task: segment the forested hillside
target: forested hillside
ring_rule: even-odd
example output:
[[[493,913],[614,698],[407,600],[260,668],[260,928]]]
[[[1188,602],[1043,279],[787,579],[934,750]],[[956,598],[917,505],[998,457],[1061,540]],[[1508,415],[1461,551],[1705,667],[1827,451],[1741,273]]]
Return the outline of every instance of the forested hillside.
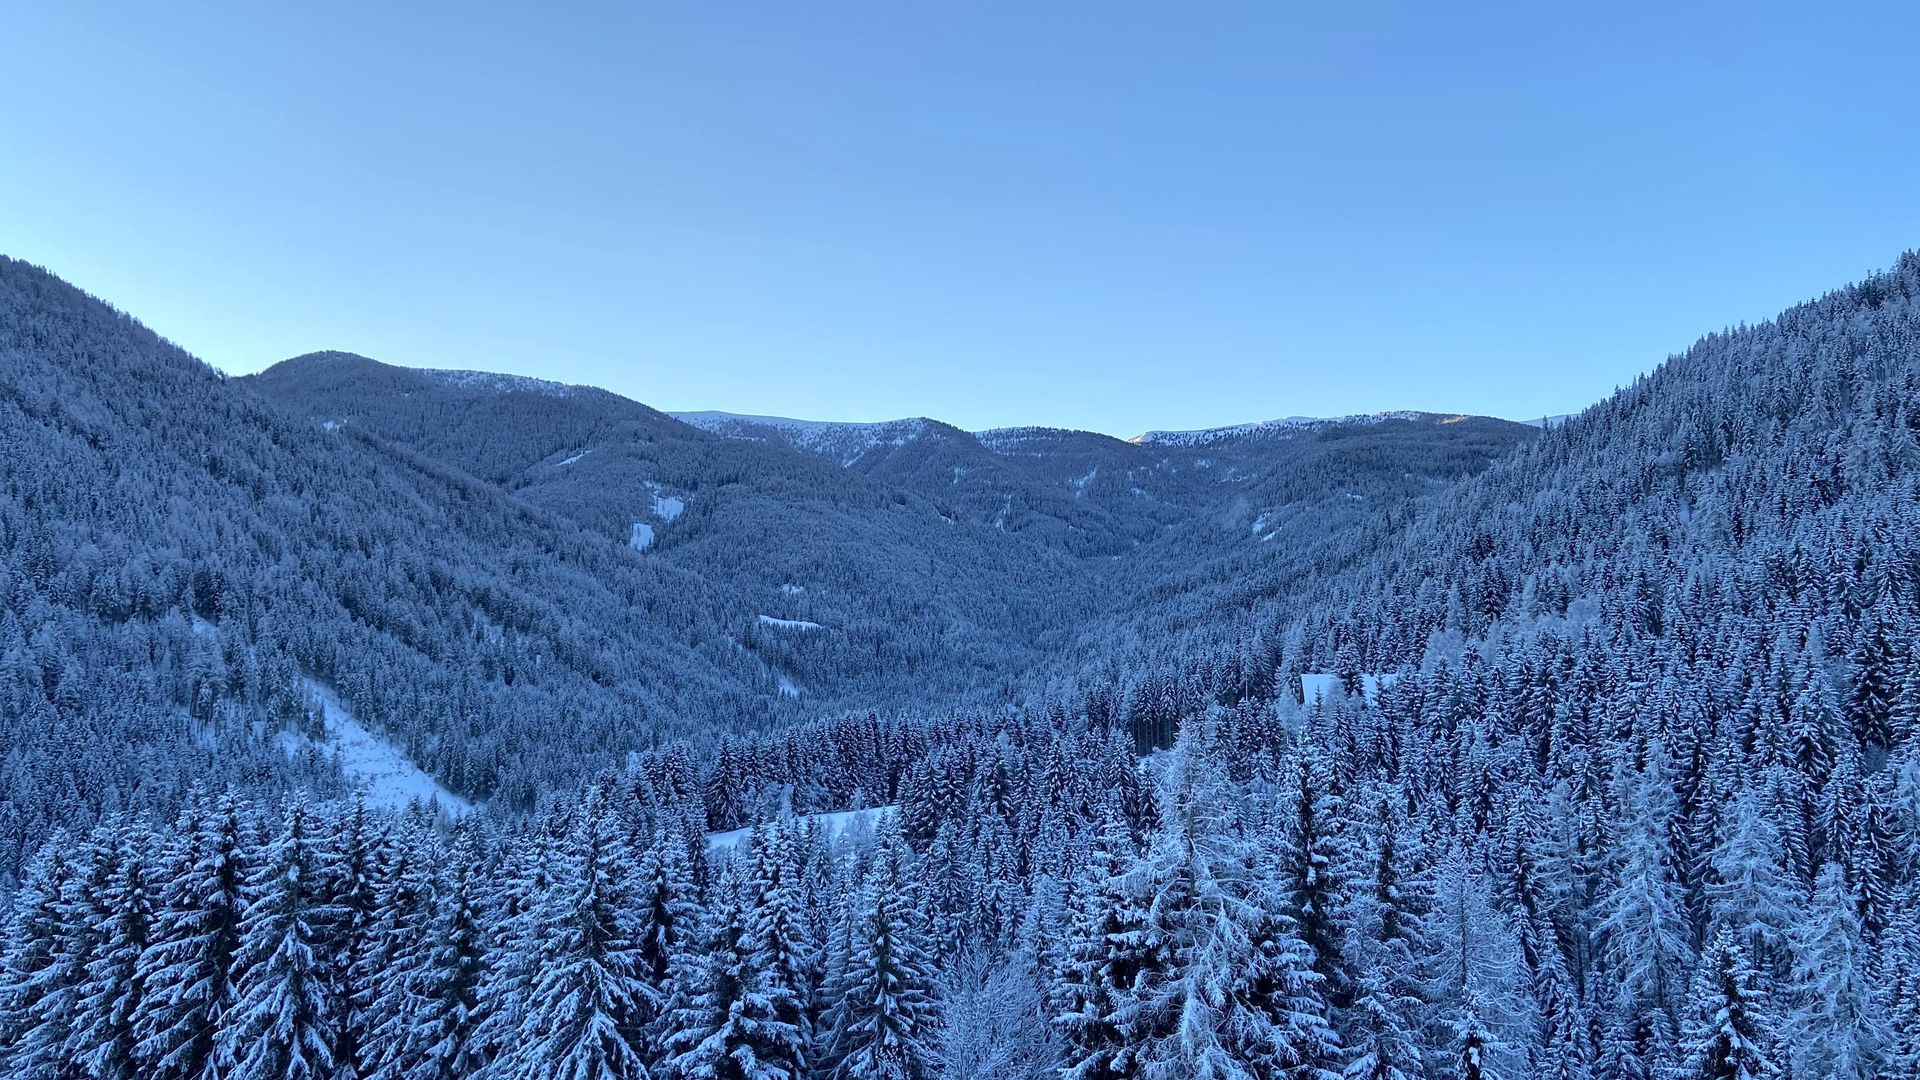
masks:
[[[1286,423],[1129,442],[1093,433],[1034,427],[970,433],[927,418],[845,425],[714,413],[683,414],[689,425],[606,392],[503,376],[405,370],[338,353],[290,359],[247,381],[306,422],[352,426],[497,484],[524,500],[569,516],[621,544],[642,536],[648,557],[688,570],[713,585],[703,604],[781,674],[789,691],[824,707],[927,709],[943,702],[1014,701],[1046,688],[1074,697],[1088,680],[1105,688],[1123,671],[1166,670],[1216,648],[1227,619],[1272,621],[1272,609],[1385,543],[1427,501],[1538,433],[1531,427],[1490,418],[1413,413]]]
[[[923,452],[866,472],[805,452],[715,436],[607,392],[505,376],[405,371],[339,353],[300,358],[255,379],[229,380],[100,302],[22,262],[0,264],[0,593],[0,659],[10,723],[0,742],[9,798],[0,807],[0,888],[15,882],[22,858],[55,828],[119,810],[172,810],[193,778],[255,790],[337,791],[341,731],[385,745],[390,771],[425,770],[450,794],[509,813],[681,734],[766,731],[805,716],[869,710],[939,712],[955,703],[1017,700],[1070,641],[1154,574],[1157,543],[1248,548],[1255,540],[1213,510],[1242,496],[1235,483],[1189,483],[1204,467],[1136,469],[1168,478],[1150,498],[1082,482],[1080,452],[997,453],[956,431],[975,456],[1005,463],[991,485],[950,493],[943,467]],[[1384,467],[1354,478],[1399,501],[1484,464],[1525,428],[1473,444],[1437,427],[1424,442],[1441,465],[1415,483]],[[1103,453],[1137,451],[1118,440],[1083,436]],[[1330,539],[1351,522],[1328,516],[1314,535]],[[1089,549],[1062,540],[1081,533],[1103,537]]]
[[[539,783],[697,728],[763,728],[777,713],[772,684],[722,644],[662,631],[693,585],[674,568],[629,558],[573,524],[428,460],[372,446],[355,432],[287,422],[269,405],[118,313],[34,267],[0,261],[0,703],[8,721],[0,727],[0,879],[12,878],[20,854],[80,812],[172,806],[194,778],[258,785],[307,784],[331,767],[283,752],[275,733],[308,731],[312,683],[323,684],[453,790],[507,807],[531,805]]]
[[[1629,388],[1428,499],[1382,508],[1335,476],[1271,476],[1309,514],[1346,502],[1357,517],[1270,580],[1197,561],[1191,581],[1141,574],[1135,607],[1111,609],[1114,649],[1062,653],[1050,692],[1002,705],[814,719],[758,734],[694,732],[543,797],[532,815],[377,814],[340,798],[207,792],[183,799],[177,821],[129,813],[47,843],[18,891],[0,965],[0,1044],[20,1077],[947,1077],[1678,1080],[1920,1077],[1920,303],[1920,255],[1895,268],[1762,323],[1709,336]],[[1268,438],[1300,439],[1333,468],[1414,460],[1419,419],[1312,430],[1285,425],[1174,446],[1230,467]],[[303,418],[282,440],[327,448],[324,423]],[[1298,696],[1307,674],[1331,675],[1331,693]]]

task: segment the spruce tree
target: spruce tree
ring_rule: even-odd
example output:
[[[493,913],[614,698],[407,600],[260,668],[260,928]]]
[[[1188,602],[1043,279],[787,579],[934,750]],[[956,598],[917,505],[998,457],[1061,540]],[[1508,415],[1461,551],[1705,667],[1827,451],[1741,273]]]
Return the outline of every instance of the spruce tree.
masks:
[[[113,867],[100,892],[88,898],[94,938],[94,954],[86,966],[85,987],[76,1004],[71,1041],[73,1059],[95,1080],[143,1080],[151,1074],[146,1056],[140,1051],[134,1025],[149,987],[139,962],[151,939],[156,897],[148,861],[148,837],[138,825],[118,821],[101,828],[98,842]]]
[[[1768,1009],[1768,999],[1742,949],[1730,932],[1722,932],[1707,952],[1688,1000],[1688,1019],[1678,1065],[1674,1073],[1676,1080],[1765,1080],[1778,1075],[1773,1039],[1774,1018]]]
[[[210,1074],[218,1034],[235,1000],[234,967],[241,946],[246,884],[251,874],[241,809],[232,794],[203,809],[191,807],[181,818],[162,858],[153,924],[138,967],[147,989],[133,1018],[141,1055],[155,1080],[197,1080]]]
[[[1869,949],[1853,898],[1838,865],[1828,864],[1820,873],[1807,912],[1795,930],[1791,1008],[1785,1014],[1781,1041],[1795,1076],[1833,1080],[1867,1080],[1878,1075],[1893,1037],[1883,1010],[1882,992],[1869,967]]]
[[[932,973],[922,935],[909,851],[890,819],[875,840],[880,846],[852,912],[853,950],[844,983],[843,1006],[836,1014],[827,1055],[833,1076],[845,1080],[921,1080],[932,1075],[930,1041],[938,1018],[932,999]]]
[[[1116,810],[1109,812],[1093,853],[1074,884],[1065,964],[1050,997],[1064,1042],[1064,1080],[1124,1080],[1117,1063],[1126,1044],[1115,1013],[1151,957],[1142,954],[1144,911],[1126,887],[1134,852],[1128,824]]]
[[[506,1054],[507,1075],[525,1080],[643,1080],[648,1074],[639,1022],[646,1015],[642,1002],[654,992],[640,975],[635,913],[637,867],[618,818],[596,791],[562,842],[552,884],[535,904],[532,979],[516,1045]]]
[[[324,878],[327,855],[316,832],[318,822],[306,804],[295,800],[286,811],[282,829],[268,847],[246,887],[247,906],[239,928],[240,938],[235,964],[236,1001],[222,1017],[214,1058],[220,1076],[232,1080],[329,1080],[333,1076],[337,1007],[329,977],[336,954],[324,931],[338,919],[338,912],[324,904],[317,891]]]
[[[45,1002],[80,978],[67,945],[72,928],[69,920],[75,877],[79,870],[72,859],[67,837],[56,833],[35,856],[13,901],[3,953],[0,957],[0,1061],[12,1076],[45,1075],[58,1069],[62,1059],[39,1048],[54,1044],[65,1046],[65,1031],[34,1034],[46,1018]]]

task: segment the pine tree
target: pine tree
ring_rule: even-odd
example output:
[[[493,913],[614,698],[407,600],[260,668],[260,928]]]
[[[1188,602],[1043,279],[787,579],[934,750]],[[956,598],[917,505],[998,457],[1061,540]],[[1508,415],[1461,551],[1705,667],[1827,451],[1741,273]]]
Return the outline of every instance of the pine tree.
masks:
[[[1675,1074],[1676,1080],[1761,1080],[1778,1075],[1771,1037],[1773,1019],[1767,1009],[1767,996],[1758,986],[1754,971],[1730,933],[1723,932],[1709,949],[1692,990],[1680,1065]]]
[[[141,1055],[155,1080],[196,1080],[209,1076],[218,1034],[236,997],[233,967],[241,947],[241,925],[246,906],[245,885],[250,875],[239,804],[230,794],[204,812],[192,807],[181,817],[174,840],[162,857],[162,870],[149,942],[140,959],[139,972],[147,988],[133,1017]]]
[[[117,823],[102,827],[98,840],[102,856],[112,867],[101,892],[88,898],[95,945],[85,973],[85,987],[76,1004],[71,1041],[73,1059],[95,1080],[142,1080],[151,1074],[145,1056],[139,1052],[134,1025],[148,988],[139,962],[150,941],[156,893],[147,866],[147,838],[137,825]]]
[[[876,840],[879,850],[852,912],[854,947],[844,985],[843,1008],[837,1011],[828,1054],[833,1076],[847,1080],[920,1080],[931,1075],[929,1041],[938,1018],[931,998],[932,976],[919,924],[910,855],[893,822],[887,822]]]
[[[0,1065],[5,1065],[9,1076],[26,1077],[56,1073],[63,1061],[43,1048],[66,1043],[65,1030],[36,1033],[48,1016],[46,1005],[79,977],[66,943],[71,931],[70,908],[78,868],[71,859],[67,837],[58,833],[45,844],[29,866],[19,892],[14,897],[0,969]]]
[[[1854,899],[1838,866],[1830,863],[1820,873],[1808,912],[1794,933],[1793,1008],[1784,1019],[1782,1038],[1794,1076],[1827,1080],[1863,1080],[1880,1075],[1880,1066],[1893,1039],[1882,1008],[1881,994],[1870,971],[1868,949]]]
[[[1140,948],[1145,926],[1144,911],[1125,886],[1134,854],[1129,826],[1117,811],[1110,811],[1091,857],[1077,879],[1072,893],[1066,962],[1050,998],[1065,1045],[1064,1080],[1123,1080],[1116,1063],[1125,1043],[1115,1013],[1150,959]]]
[[[296,801],[288,808],[282,830],[268,848],[246,887],[247,907],[239,928],[240,942],[234,965],[237,999],[225,1015],[217,1037],[216,1060],[220,1076],[232,1080],[329,1080],[333,1074],[337,1008],[328,979],[333,953],[322,933],[339,916],[316,895],[327,857],[315,832],[316,820],[305,804]]]
[[[527,1080],[641,1080],[648,1075],[640,1023],[645,1013],[642,1002],[655,992],[641,977],[635,921],[637,868],[616,815],[596,791],[590,798],[562,845],[552,884],[535,908],[536,955],[530,992],[516,1044],[508,1056],[507,1075]]]

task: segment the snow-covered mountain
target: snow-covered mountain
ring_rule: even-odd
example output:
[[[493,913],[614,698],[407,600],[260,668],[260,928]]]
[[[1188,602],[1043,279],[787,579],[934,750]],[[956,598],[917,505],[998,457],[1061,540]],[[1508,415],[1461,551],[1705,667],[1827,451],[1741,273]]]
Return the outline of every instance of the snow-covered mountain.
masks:
[[[855,423],[800,420],[780,417],[756,416],[713,411],[671,413],[675,418],[693,426],[725,437],[781,445],[803,452],[824,456],[846,466],[854,465],[866,453],[885,447],[896,447],[921,436],[936,422],[922,417],[872,423]]]
[[[1178,431],[1157,430],[1145,432],[1134,437],[1129,441],[1142,445],[1196,447],[1227,440],[1269,438],[1289,438],[1324,427],[1365,425],[1395,420],[1424,423],[1450,423],[1473,418],[1465,416],[1401,410],[1333,417],[1292,416],[1280,419],[1205,429]]]
[[[338,353],[295,359],[255,379],[224,379],[117,313],[33,268],[0,260],[0,810],[10,913],[0,945],[0,1065],[24,1075],[201,1075],[232,1060],[277,1077],[291,1045],[422,1076],[707,1075],[746,1058],[787,1076],[828,1061],[899,1075],[1162,1075],[1910,1077],[1920,1059],[1920,439],[1920,260],[1699,344],[1569,423],[1541,426],[1413,413],[1137,441],[1039,428],[971,434],[934,423],[846,458],[753,438],[722,437],[603,391],[409,371]],[[391,807],[416,792],[442,801],[438,812]]]

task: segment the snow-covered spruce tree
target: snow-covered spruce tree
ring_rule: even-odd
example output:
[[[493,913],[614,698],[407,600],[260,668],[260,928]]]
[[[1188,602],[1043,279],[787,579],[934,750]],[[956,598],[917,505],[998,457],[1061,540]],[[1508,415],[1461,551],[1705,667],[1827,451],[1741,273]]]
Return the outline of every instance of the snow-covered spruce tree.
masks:
[[[268,847],[244,889],[247,900],[234,967],[236,1001],[224,1015],[217,1037],[214,1069],[227,1080],[329,1080],[333,1075],[337,1008],[329,981],[333,945],[322,934],[339,916],[317,896],[328,856],[317,830],[320,823],[305,803],[297,800],[288,807],[281,830]]]
[[[1288,816],[1280,850],[1279,883],[1286,897],[1286,912],[1294,923],[1294,932],[1307,951],[1312,969],[1319,977],[1318,993],[1326,1000],[1337,1022],[1352,998],[1351,973],[1342,951],[1347,935],[1342,919],[1348,907],[1347,884],[1342,875],[1357,864],[1349,837],[1344,832],[1345,811],[1341,800],[1331,789],[1331,771],[1317,742],[1303,739],[1298,747],[1291,787],[1285,794]]]
[[[354,947],[352,982],[356,990],[353,1042],[357,1075],[384,1076],[397,1074],[407,1067],[414,997],[413,984],[421,952],[429,946],[428,926],[437,903],[435,878],[439,856],[419,830],[411,830],[382,844],[371,887],[374,899],[363,924],[364,941]]]
[[[64,1029],[34,1034],[46,1021],[46,1002],[79,981],[80,974],[69,951],[70,909],[78,867],[73,863],[67,836],[56,833],[36,855],[14,900],[3,953],[0,957],[0,1064],[7,1068],[6,1076],[53,1075],[63,1061],[40,1048],[65,1043]]]
[[[374,982],[375,999],[367,1015],[376,1019],[367,1043],[373,1049],[373,1080],[454,1080],[477,1075],[483,1062],[475,1035],[480,986],[486,970],[484,891],[478,877],[484,872],[483,855],[470,829],[463,829],[450,855],[433,868],[433,884],[406,889],[432,897],[424,919],[408,917],[395,921],[395,932],[410,926],[414,940],[392,951],[393,963]],[[416,871],[400,869],[395,879]]]
[[[1126,1045],[1117,1014],[1140,972],[1154,960],[1146,949],[1144,910],[1127,887],[1136,854],[1128,822],[1116,811],[1110,811],[1088,862],[1073,885],[1066,960],[1058,982],[1050,994],[1056,1025],[1062,1032],[1065,1058],[1063,1076],[1068,1080],[1122,1080],[1117,1062]]]
[[[654,990],[641,976],[636,931],[637,865],[618,817],[598,791],[593,791],[560,844],[552,881],[533,909],[533,975],[515,1044],[498,1063],[501,1075],[522,1080],[638,1080],[648,1075],[641,1025]]]
[[[420,883],[410,869],[382,865],[389,857],[390,841],[358,792],[344,807],[331,812],[326,823],[330,858],[326,860],[317,896],[333,915],[321,933],[333,944],[327,979],[335,1011],[333,1060],[341,1075],[358,1078],[371,1072],[371,1058],[363,1053],[362,1041],[373,1017],[368,1016],[378,974],[393,963],[399,943],[407,938],[402,925],[417,915],[420,904],[407,893]],[[396,870],[389,876],[380,872],[389,868]]]
[[[1883,995],[1870,970],[1869,951],[1854,899],[1837,864],[1827,864],[1819,875],[1807,911],[1793,934],[1793,992],[1785,1012],[1780,1042],[1794,1077],[1806,1080],[1865,1080],[1878,1076],[1893,1038],[1883,1010]]]
[[[731,863],[716,885],[717,893],[709,902],[697,948],[683,952],[675,979],[675,1005],[664,1020],[666,1058],[661,1063],[662,1074],[675,1080],[797,1080],[787,1065],[799,1050],[797,1029],[776,1019],[745,945],[748,916],[740,900],[741,882],[732,879]]]
[[[1898,876],[1891,829],[1884,804],[1885,772],[1868,773],[1860,755],[1848,747],[1841,754],[1821,798],[1819,824],[1826,841],[1826,858],[1839,865],[1858,904],[1862,923],[1870,934],[1878,934],[1889,922],[1891,893]]]
[[[112,820],[96,829],[97,842],[112,867],[99,894],[88,897],[94,942],[93,955],[86,967],[85,984],[72,1021],[71,1057],[93,1080],[143,1080],[150,1075],[147,1059],[140,1051],[134,1025],[148,988],[139,961],[150,940],[156,897],[148,861],[153,840],[138,823]]]
[[[51,1080],[88,1075],[78,1058],[89,1048],[83,1042],[84,1004],[94,990],[88,971],[101,954],[104,941],[102,900],[119,868],[120,853],[111,840],[114,822],[100,825],[77,845],[72,864],[74,871],[66,880],[56,902],[52,953],[48,964],[33,979],[34,1000],[26,1016],[28,1024],[14,1050],[13,1068],[19,1077]]]
[[[1418,1038],[1428,1022],[1418,958],[1428,952],[1424,921],[1431,899],[1411,894],[1404,883],[1398,834],[1401,827],[1391,794],[1377,799],[1374,819],[1365,839],[1370,855],[1364,868],[1367,877],[1356,881],[1345,917],[1348,939],[1345,950],[1357,972],[1346,1040],[1352,1054],[1343,1072],[1351,1080],[1413,1080],[1423,1074],[1423,1052]]]
[[[154,921],[138,967],[149,992],[144,993],[133,1018],[141,1055],[154,1080],[196,1080],[207,1075],[216,1047],[216,1038],[235,999],[234,966],[241,944],[241,925],[247,901],[244,890],[251,871],[241,807],[231,793],[206,806],[192,805],[183,813],[161,857]]]
[[[642,1028],[645,1041],[643,1056],[650,1061],[659,1061],[664,1054],[662,1026],[673,991],[672,974],[683,967],[682,955],[697,943],[699,911],[691,863],[679,831],[657,824],[645,850],[641,853],[637,879],[636,973],[652,990],[640,1000],[643,1007]]]
[[[1763,1080],[1779,1075],[1773,1036],[1775,1019],[1768,1007],[1768,999],[1742,949],[1729,932],[1722,932],[1706,953],[1687,1002],[1687,1022],[1677,1066],[1672,1074],[1676,1080]]]
[[[742,947],[758,981],[758,993],[778,1029],[793,1031],[791,1039],[766,1045],[760,1052],[763,1068],[796,1076],[806,1075],[813,1038],[806,1006],[813,990],[807,983],[817,945],[809,941],[801,916],[802,882],[794,829],[789,822],[778,821],[753,830],[745,886],[746,921]]]
[[[1610,1056],[1640,1062],[1657,1071],[1663,1055],[1674,1045],[1679,1002],[1691,954],[1687,944],[1688,930],[1668,837],[1674,804],[1664,751],[1656,744],[1648,750],[1645,767],[1629,773],[1624,762],[1613,782],[1621,803],[1620,865],[1602,908],[1605,914],[1599,925],[1610,981]]]
[[[1855,631],[1853,648],[1848,656],[1851,684],[1846,704],[1846,719],[1853,740],[1863,752],[1883,752],[1894,744],[1893,704],[1898,686],[1898,663],[1885,620],[1877,610],[1870,610]]]
[[[882,822],[875,836],[876,848],[864,882],[849,912],[852,947],[838,1007],[831,1013],[832,1025],[823,1062],[839,1080],[921,1080],[932,1075],[930,1043],[939,1019],[932,997],[933,979],[918,902],[913,859],[892,817]]]
[[[1722,834],[1710,857],[1711,876],[1705,888],[1710,913],[1709,934],[1716,937],[1721,930],[1732,931],[1758,970],[1784,974],[1791,959],[1788,935],[1798,916],[1799,898],[1795,880],[1781,861],[1786,851],[1780,831],[1774,826],[1766,800],[1755,792],[1742,795],[1723,818]]]
[[[1238,807],[1221,766],[1207,757],[1199,724],[1189,724],[1167,758],[1160,784],[1160,826],[1148,849],[1129,875],[1129,889],[1146,910],[1141,944],[1155,959],[1140,971],[1116,1015],[1125,1046],[1116,1063],[1121,1074],[1149,1080],[1287,1078],[1322,1078],[1336,1076],[1345,1057],[1321,992],[1323,982],[1286,906],[1292,897],[1288,881],[1276,874],[1283,858],[1238,832]]]
[[[484,905],[489,914],[492,958],[480,982],[472,1039],[478,1055],[488,1065],[488,1078],[507,1075],[519,1045],[521,1026],[530,1008],[542,943],[542,905],[555,884],[561,864],[560,839],[553,832],[565,826],[548,816],[510,845],[504,855],[503,873],[491,882]]]
[[[1920,883],[1910,882],[1902,891],[1895,906],[1898,913],[1882,942],[1882,956],[1876,971],[1877,984],[1885,996],[1887,1025],[1891,1035],[1885,1058],[1885,1071],[1892,1076],[1920,1076]]]

